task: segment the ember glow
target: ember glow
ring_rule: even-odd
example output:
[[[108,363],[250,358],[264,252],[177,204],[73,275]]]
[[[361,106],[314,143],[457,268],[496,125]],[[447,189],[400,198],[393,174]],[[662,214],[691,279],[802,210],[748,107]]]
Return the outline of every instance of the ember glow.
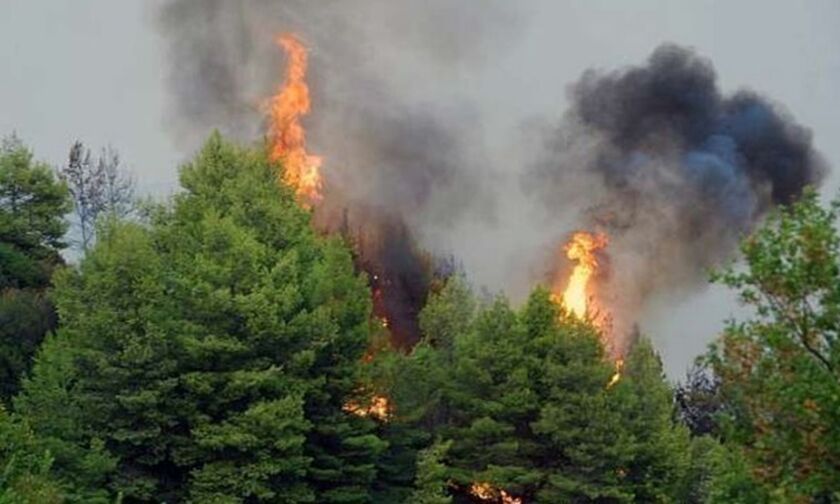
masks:
[[[480,482],[474,483],[470,486],[470,495],[482,501],[493,502],[499,502],[503,504],[522,504],[522,500],[512,496],[505,491],[497,488],[486,482]]]
[[[371,398],[370,403],[364,404],[353,402],[345,404],[343,408],[346,412],[362,417],[370,417],[382,421],[387,421],[391,415],[392,411],[392,407],[387,396],[376,395]]]
[[[623,368],[624,364],[624,359],[617,359],[615,363],[615,372],[611,377],[608,383],[606,388],[609,389],[616,385],[620,381]]]
[[[277,40],[278,45],[283,48],[287,56],[287,63],[284,81],[268,105],[270,153],[272,160],[283,163],[283,182],[294,189],[301,202],[306,205],[311,205],[320,201],[323,182],[320,170],[322,162],[321,157],[309,154],[306,149],[306,133],[300,121],[310,112],[310,100],[309,89],[306,81],[307,63],[307,50],[296,36],[289,34],[283,34]]]
[[[569,260],[576,262],[562,295],[561,304],[570,312],[581,319],[585,319],[590,313],[589,301],[592,295],[591,279],[599,266],[595,253],[607,246],[607,238],[604,234],[580,231],[575,233],[564,249]]]

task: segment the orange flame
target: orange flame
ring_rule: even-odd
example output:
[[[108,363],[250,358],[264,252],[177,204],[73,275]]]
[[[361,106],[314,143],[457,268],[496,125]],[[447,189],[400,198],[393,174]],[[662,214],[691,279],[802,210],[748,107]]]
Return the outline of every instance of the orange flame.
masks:
[[[386,421],[390,418],[392,409],[389,399],[385,396],[375,395],[371,399],[369,404],[361,404],[354,402],[349,402],[343,406],[344,411],[362,417],[371,417],[381,421]]]
[[[479,500],[484,501],[500,502],[503,504],[522,504],[522,499],[514,497],[509,494],[504,490],[499,489],[486,482],[476,482],[471,485],[469,490],[471,495]]]
[[[589,313],[590,280],[599,265],[594,253],[607,245],[607,237],[601,233],[595,234],[581,231],[575,233],[565,247],[566,254],[569,259],[576,262],[565,289],[562,295],[562,303],[564,307],[580,319],[584,319]]]
[[[306,150],[306,133],[299,120],[310,112],[310,102],[309,89],[306,81],[307,63],[307,50],[296,36],[289,34],[283,34],[277,40],[278,45],[284,49],[288,59],[284,81],[268,104],[268,111],[270,123],[268,135],[271,147],[270,156],[273,161],[283,163],[283,182],[294,189],[299,199],[305,204],[309,205],[320,201],[323,182],[320,170],[322,159],[318,156],[311,155]]]
[[[620,381],[622,374],[624,363],[624,359],[617,359],[615,363],[615,371],[607,384],[606,388],[609,389],[616,385]]]

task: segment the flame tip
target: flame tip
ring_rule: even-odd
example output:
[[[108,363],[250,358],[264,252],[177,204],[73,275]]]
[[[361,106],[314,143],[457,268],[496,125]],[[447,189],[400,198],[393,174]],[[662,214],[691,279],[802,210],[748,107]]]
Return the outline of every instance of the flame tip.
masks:
[[[562,304],[570,312],[582,320],[586,320],[590,313],[591,287],[590,282],[591,278],[596,272],[599,264],[595,253],[607,246],[608,240],[604,233],[593,233],[585,231],[575,231],[569,241],[565,244],[564,249],[567,258],[575,263],[566,288],[562,294]]]
[[[307,206],[319,202],[322,198],[323,181],[320,170],[323,161],[321,157],[308,153],[306,149],[306,132],[300,122],[302,117],[308,115],[311,106],[309,88],[306,80],[307,64],[307,50],[300,38],[296,34],[288,32],[278,35],[277,42],[287,54],[288,59],[283,83],[268,103],[268,111],[270,122],[268,135],[271,143],[270,156],[273,161],[281,161],[283,165],[282,181],[294,189],[301,202]]]

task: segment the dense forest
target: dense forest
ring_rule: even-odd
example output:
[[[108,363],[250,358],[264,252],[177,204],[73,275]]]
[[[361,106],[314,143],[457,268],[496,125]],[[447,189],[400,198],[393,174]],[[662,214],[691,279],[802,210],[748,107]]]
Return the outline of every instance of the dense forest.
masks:
[[[266,147],[239,147],[214,134],[192,161],[180,169],[181,190],[165,202],[137,202],[130,213],[122,206],[131,195],[106,155],[99,165],[75,145],[67,168],[59,172],[40,162],[18,139],[4,142],[0,159],[0,503],[409,503],[825,503],[840,502],[840,240],[836,221],[840,203],[824,205],[813,191],[773,214],[741,245],[741,261],[714,273],[712,279],[736,291],[751,317],[732,321],[676,387],[666,379],[656,350],[643,334],[634,341],[619,372],[607,356],[597,325],[569,314],[540,286],[520,305],[472,289],[468,278],[457,272],[434,280],[418,320],[423,339],[409,350],[390,348],[387,325],[374,315],[370,279],[355,266],[353,245],[339,235],[326,236],[312,229],[310,211],[299,204]],[[77,257],[66,253],[70,223],[85,225]],[[84,192],[84,173],[99,173],[98,204]]]

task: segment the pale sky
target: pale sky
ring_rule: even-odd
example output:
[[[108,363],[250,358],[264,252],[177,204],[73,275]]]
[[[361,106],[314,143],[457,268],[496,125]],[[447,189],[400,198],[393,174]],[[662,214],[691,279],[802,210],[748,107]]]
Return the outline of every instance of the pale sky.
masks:
[[[500,112],[520,117],[547,115],[557,117],[566,104],[564,89],[589,67],[608,69],[643,62],[657,44],[668,41],[691,46],[713,61],[724,91],[750,87],[785,105],[798,121],[813,131],[816,145],[833,167],[840,166],[840,1],[828,0],[794,2],[777,0],[721,1],[592,1],[526,0],[515,3],[522,13],[522,35],[479,76],[458,75],[454,82],[483,103],[494,103]],[[80,139],[95,150],[108,144],[116,148],[144,191],[163,196],[176,188],[176,166],[191,155],[177,146],[165,121],[167,102],[164,44],[155,25],[157,0],[0,0],[0,136],[16,132],[39,158],[55,165],[62,163],[73,140]],[[730,297],[715,289],[668,307],[669,316],[654,316],[646,328],[663,352],[670,375],[677,376],[714,335],[714,328],[734,310]],[[824,194],[836,194],[839,178],[832,174],[824,187]],[[686,335],[677,339],[664,336],[678,332]]]
[[[144,189],[153,192],[168,191],[176,183],[175,167],[183,157],[169,140],[163,118],[165,102],[164,57],[154,22],[153,2],[136,0],[0,0],[0,122],[0,135],[16,132],[38,157],[55,165],[64,162],[71,143],[78,138],[96,150],[109,144],[117,149]]]

